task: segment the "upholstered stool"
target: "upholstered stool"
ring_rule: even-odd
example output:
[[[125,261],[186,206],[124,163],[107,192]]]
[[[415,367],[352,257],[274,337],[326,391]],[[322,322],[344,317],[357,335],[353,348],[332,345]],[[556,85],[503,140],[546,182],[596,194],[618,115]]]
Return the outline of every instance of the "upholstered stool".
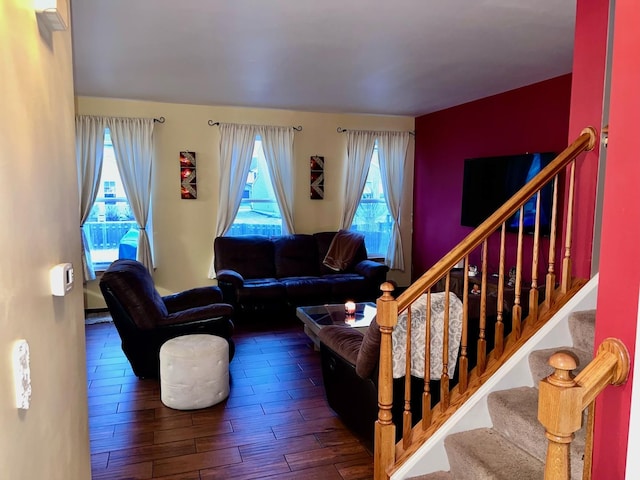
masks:
[[[229,346],[225,339],[217,336],[204,334],[190,334],[171,339],[164,343],[160,350],[160,374],[161,400],[164,405],[171,408],[182,410],[205,408],[220,402],[229,395]]]

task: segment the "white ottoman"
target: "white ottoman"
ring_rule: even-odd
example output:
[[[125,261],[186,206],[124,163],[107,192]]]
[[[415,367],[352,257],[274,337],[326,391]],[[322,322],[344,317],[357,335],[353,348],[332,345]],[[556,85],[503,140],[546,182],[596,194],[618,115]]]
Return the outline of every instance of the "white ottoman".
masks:
[[[227,341],[223,338],[217,336],[204,334],[192,334],[174,338],[164,343],[160,350],[160,374],[161,400],[164,405],[171,408],[182,410],[205,408],[220,402],[229,396],[229,372],[228,368],[229,348]]]

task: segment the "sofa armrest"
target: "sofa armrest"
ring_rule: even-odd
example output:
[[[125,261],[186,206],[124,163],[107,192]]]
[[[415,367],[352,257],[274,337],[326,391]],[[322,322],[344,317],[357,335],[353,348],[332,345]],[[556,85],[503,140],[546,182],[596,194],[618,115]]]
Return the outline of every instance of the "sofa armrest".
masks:
[[[354,266],[355,272],[367,278],[372,279],[382,279],[383,283],[386,279],[386,274],[389,270],[388,266],[375,261],[369,260],[363,260]]]
[[[355,367],[358,354],[364,337],[360,331],[342,326],[331,325],[320,329],[318,336],[321,342],[338,355]]]
[[[211,305],[202,306],[189,309],[169,314],[169,315],[158,322],[158,327],[168,327],[166,326],[194,323],[202,321],[207,322],[218,320],[227,321],[233,314],[234,310],[231,305],[224,303],[219,303]]]
[[[244,279],[242,275],[236,271],[232,270],[224,269],[216,273],[216,277],[219,283],[223,282],[232,286],[235,288],[241,288],[244,284]]]
[[[206,306],[212,304],[221,303],[223,299],[221,289],[215,286],[204,286],[195,288],[171,295],[163,296],[162,299],[169,313],[173,313],[196,307]]]
[[[228,269],[221,269],[216,274],[218,285],[222,292],[224,302],[229,303],[237,307],[238,305],[238,291],[244,286],[244,278],[239,272]]]

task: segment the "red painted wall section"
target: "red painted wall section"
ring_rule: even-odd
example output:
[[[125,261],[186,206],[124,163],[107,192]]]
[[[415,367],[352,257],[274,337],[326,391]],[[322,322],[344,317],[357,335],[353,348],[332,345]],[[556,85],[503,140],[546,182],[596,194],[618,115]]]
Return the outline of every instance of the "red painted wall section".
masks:
[[[464,160],[468,158],[545,151],[562,151],[567,145],[571,82],[570,74],[416,118],[416,128],[412,278],[416,279],[473,230],[460,225],[460,216]],[[515,234],[507,233],[507,266],[515,264]],[[489,245],[489,271],[497,271],[497,257],[498,241]],[[530,253],[523,265],[526,279],[531,269]],[[531,252],[531,238],[526,238],[524,252]],[[480,263],[480,259],[471,257],[471,263]]]
[[[600,133],[602,122],[607,41],[609,0],[578,0],[577,5],[571,102],[568,141],[573,141],[586,126],[593,126]],[[599,143],[593,150],[580,156],[576,164],[575,219],[572,235],[572,253],[573,275],[580,278],[590,278],[593,243],[593,231],[598,168]]]
[[[596,332],[596,346],[608,337],[620,338],[629,349],[632,362],[635,356],[635,341],[637,325],[640,278],[639,258],[640,234],[640,160],[637,145],[638,132],[640,127],[640,15],[637,0],[616,0],[609,122],[610,128],[605,182]],[[593,478],[623,479],[625,475],[632,383],[631,377],[622,387],[608,387],[596,403],[596,416],[594,448]]]

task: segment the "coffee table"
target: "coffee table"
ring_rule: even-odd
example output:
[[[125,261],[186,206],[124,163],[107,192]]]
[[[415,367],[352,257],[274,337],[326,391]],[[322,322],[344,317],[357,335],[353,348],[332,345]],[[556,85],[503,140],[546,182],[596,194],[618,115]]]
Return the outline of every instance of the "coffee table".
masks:
[[[330,325],[339,325],[348,328],[355,328],[361,331],[366,331],[376,314],[376,307],[375,303],[369,302],[362,303],[356,303],[356,312],[353,318],[348,318],[345,312],[345,308],[344,304],[331,304],[312,306],[304,306],[296,308],[296,315],[304,323],[304,331],[314,343],[317,348],[319,348],[318,332],[325,326]]]

